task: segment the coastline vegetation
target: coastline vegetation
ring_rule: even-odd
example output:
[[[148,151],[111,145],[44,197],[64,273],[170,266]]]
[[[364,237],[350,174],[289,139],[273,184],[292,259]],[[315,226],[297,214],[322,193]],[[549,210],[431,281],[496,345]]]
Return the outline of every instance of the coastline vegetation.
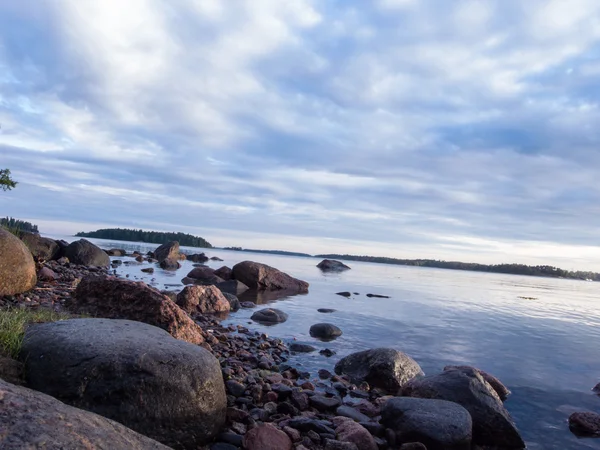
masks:
[[[11,217],[7,217],[5,218],[0,218],[0,226],[6,229],[10,232],[20,238],[22,232],[39,233],[38,226],[26,221],[15,219]]]
[[[178,241],[180,245],[184,246],[204,248],[212,248],[211,244],[203,238],[179,232],[160,232],[131,229],[113,228],[108,229],[101,229],[90,232],[80,232],[75,235],[78,237],[84,237],[137,242],[163,244],[169,241]]]

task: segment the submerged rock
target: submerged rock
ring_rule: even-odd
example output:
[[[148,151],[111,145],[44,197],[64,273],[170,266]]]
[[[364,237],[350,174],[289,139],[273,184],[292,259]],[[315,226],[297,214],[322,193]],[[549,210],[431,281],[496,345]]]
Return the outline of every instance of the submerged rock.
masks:
[[[302,353],[307,353],[311,352],[316,351],[316,348],[310,345],[306,344],[297,343],[293,343],[289,345],[289,350],[293,352]]]
[[[324,340],[332,340],[342,335],[343,334],[341,329],[334,325],[329,323],[319,323],[311,326],[310,331],[309,329],[310,336]]]
[[[35,287],[37,280],[35,264],[31,252],[22,241],[12,234],[1,227],[0,228],[0,296],[19,294],[30,290]]]
[[[325,259],[316,266],[320,269],[325,272],[339,272],[347,270],[350,270],[350,267],[341,262],[336,260]]]
[[[593,412],[576,412],[570,415],[568,422],[570,430],[575,434],[584,437],[600,437],[600,414]]]
[[[281,323],[286,321],[288,319],[288,315],[284,312],[280,310],[272,308],[268,308],[257,311],[251,317],[252,320],[269,324]]]
[[[227,292],[236,296],[240,295],[249,289],[248,286],[237,280],[233,280],[223,281],[222,280],[215,285],[224,292]]]
[[[343,297],[347,297],[347,298],[352,296],[352,293],[347,291],[343,291],[345,292],[340,292],[336,293],[336,295],[343,296]]]

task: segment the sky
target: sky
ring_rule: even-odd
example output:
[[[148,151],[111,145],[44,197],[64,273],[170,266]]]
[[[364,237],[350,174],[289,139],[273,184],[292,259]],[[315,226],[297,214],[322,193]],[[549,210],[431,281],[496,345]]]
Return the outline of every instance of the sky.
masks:
[[[0,168],[10,168],[19,185],[15,190],[0,193],[0,214],[36,222],[44,234],[64,234],[115,226],[193,233],[217,246],[278,249],[316,253],[328,252],[499,263],[553,264],[568,269],[600,269],[600,2],[596,0],[286,0],[106,0],[0,1]]]

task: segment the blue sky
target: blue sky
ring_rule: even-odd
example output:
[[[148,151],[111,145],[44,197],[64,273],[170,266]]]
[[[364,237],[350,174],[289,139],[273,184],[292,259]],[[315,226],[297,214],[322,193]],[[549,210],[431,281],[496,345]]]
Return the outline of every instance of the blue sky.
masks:
[[[600,3],[596,0],[518,0],[456,1],[435,0],[313,1],[130,0],[21,2],[0,0],[0,166],[11,168],[19,189],[0,195],[1,214],[34,220],[47,233],[67,233],[107,226],[185,231],[203,236],[214,244],[320,252],[340,252],[492,262],[552,263],[562,267],[600,269],[599,233],[600,209]]]

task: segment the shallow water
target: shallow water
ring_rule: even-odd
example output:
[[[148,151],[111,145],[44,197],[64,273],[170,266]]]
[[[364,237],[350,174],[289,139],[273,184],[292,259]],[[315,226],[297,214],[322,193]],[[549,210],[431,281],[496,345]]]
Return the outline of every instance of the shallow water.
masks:
[[[338,274],[325,275],[316,267],[317,259],[217,250],[207,250],[206,255],[221,257],[224,261],[206,263],[211,267],[231,266],[243,260],[263,262],[310,283],[310,294],[285,298],[270,303],[290,315],[286,323],[268,327],[249,321],[254,310],[242,310],[231,314],[224,323],[241,324],[283,339],[309,343],[320,349],[329,348],[338,353],[330,359],[317,353],[292,356],[291,363],[300,365],[314,374],[319,367],[331,370],[338,359],[348,353],[375,347],[392,347],[405,352],[414,358],[427,374],[434,374],[449,364],[467,364],[476,366],[499,377],[513,392],[506,404],[530,449],[600,449],[600,440],[577,438],[570,433],[567,423],[568,414],[577,410],[600,411],[600,399],[590,391],[600,379],[600,313],[597,306],[600,284],[589,282],[354,262],[349,263],[353,270]],[[148,264],[122,265],[116,273],[151,283],[162,289],[166,285],[177,285],[193,266],[186,260],[176,274],[158,269],[150,276],[139,271]],[[330,322],[340,327],[344,334],[335,341],[325,343],[309,337],[309,326],[319,322]],[[118,242],[90,239],[104,248],[122,248],[147,252],[157,245]],[[348,299],[334,294],[341,290],[361,293]],[[366,293],[390,295],[390,299],[366,298]],[[332,314],[318,314],[317,308],[332,308],[338,311]],[[194,253],[202,250],[183,247],[184,251]],[[179,290],[183,286],[171,286],[170,290]],[[535,297],[528,301],[518,297]],[[128,262],[132,258],[117,258]]]

